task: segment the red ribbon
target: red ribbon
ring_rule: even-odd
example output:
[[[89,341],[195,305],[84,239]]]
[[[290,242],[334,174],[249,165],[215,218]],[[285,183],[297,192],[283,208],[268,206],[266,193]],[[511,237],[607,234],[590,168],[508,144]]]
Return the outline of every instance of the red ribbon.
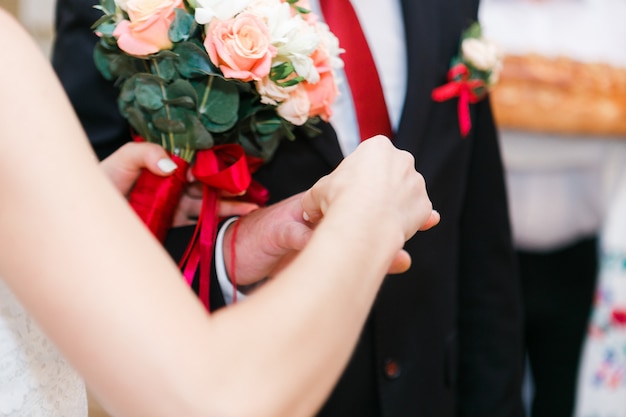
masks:
[[[156,175],[143,168],[128,197],[129,204],[148,228],[159,241],[163,242],[172,224],[174,213],[182,195],[184,188],[187,183],[186,174],[189,163],[181,158],[168,153],[170,158],[175,162],[178,167],[172,175],[164,177]],[[133,139],[140,142],[145,140],[142,137],[134,134]]]
[[[484,81],[477,79],[470,79],[470,72],[464,64],[460,63],[451,68],[447,75],[449,82],[442,86],[435,88],[432,93],[432,98],[436,101],[441,102],[455,97],[459,97],[458,106],[458,113],[460,130],[463,137],[466,137],[471,128],[471,118],[469,112],[469,104],[477,103],[485,94],[477,94],[476,90],[485,86]]]
[[[191,285],[197,270],[200,269],[199,286],[199,298],[209,311],[209,296],[210,268],[218,223],[217,208],[219,193],[225,191],[235,194],[239,194],[249,189],[252,180],[248,162],[242,146],[230,144],[231,145],[219,145],[207,150],[198,151],[192,172],[196,179],[204,185],[202,208],[194,234],[179,265],[188,284]]]

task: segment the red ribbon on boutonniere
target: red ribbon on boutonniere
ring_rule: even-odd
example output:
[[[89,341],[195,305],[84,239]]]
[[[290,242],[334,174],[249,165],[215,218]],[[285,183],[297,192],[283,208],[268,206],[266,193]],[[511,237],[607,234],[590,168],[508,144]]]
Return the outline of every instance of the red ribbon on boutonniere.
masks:
[[[192,238],[179,264],[181,270],[188,284],[192,284],[197,270],[199,269],[199,299],[209,311],[210,275],[210,269],[218,221],[217,209],[219,201],[220,192],[225,191],[235,195],[247,193],[246,199],[261,205],[267,201],[267,190],[252,180],[251,174],[259,165],[257,160],[246,155],[244,149],[239,145],[230,144],[226,145],[218,145],[206,150],[198,151],[192,171],[195,178],[203,184],[203,198],[201,212]]]
[[[454,57],[447,75],[448,83],[434,89],[431,95],[434,101],[442,102],[458,96],[458,117],[461,136],[465,138],[471,129],[471,118],[468,105],[477,103],[486,96],[490,88],[497,83],[502,66],[502,57],[498,47],[491,41],[482,36],[482,31],[478,23],[473,23],[462,35],[458,55]]]
[[[469,104],[473,104],[478,102],[486,95],[485,82],[479,79],[470,79],[470,72],[465,64],[459,63],[451,68],[448,73],[448,83],[433,90],[432,97],[435,101],[441,102],[455,97],[459,97],[458,104],[458,112],[459,124],[462,137],[466,137],[471,128],[471,119],[469,111]]]

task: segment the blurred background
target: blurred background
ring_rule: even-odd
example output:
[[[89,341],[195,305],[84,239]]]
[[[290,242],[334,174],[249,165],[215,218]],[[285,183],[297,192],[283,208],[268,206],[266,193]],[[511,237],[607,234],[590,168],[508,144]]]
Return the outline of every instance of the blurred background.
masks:
[[[0,0],[0,6],[8,10],[17,17],[22,22],[37,41],[43,50],[49,55],[54,32],[53,28],[54,8],[55,0]]]

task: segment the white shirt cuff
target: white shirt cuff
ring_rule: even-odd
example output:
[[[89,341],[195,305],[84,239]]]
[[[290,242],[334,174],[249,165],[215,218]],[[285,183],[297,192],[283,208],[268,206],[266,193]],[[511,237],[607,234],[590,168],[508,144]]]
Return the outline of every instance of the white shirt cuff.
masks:
[[[227,275],[223,253],[223,243],[225,232],[230,224],[236,221],[240,217],[232,217],[224,222],[218,233],[215,244],[215,264],[217,277],[226,305],[229,305],[233,303],[234,295],[234,286]],[[237,301],[242,301],[247,297],[242,293],[237,290]]]

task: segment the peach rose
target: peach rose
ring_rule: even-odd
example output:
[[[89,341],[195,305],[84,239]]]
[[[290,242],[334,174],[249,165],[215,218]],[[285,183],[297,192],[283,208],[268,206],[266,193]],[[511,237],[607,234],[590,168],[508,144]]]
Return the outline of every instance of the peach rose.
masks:
[[[131,55],[144,56],[173,47],[168,35],[169,29],[175,17],[175,9],[183,7],[183,0],[128,0],[125,5],[130,20],[124,20],[119,23],[113,34],[117,39],[119,48]]]
[[[233,78],[245,81],[260,80],[269,74],[273,57],[276,55],[276,49],[271,43],[269,30],[262,19],[250,13],[244,12],[231,19],[225,21],[213,20],[209,26],[204,44],[211,60],[222,72],[226,78]]]
[[[303,83],[308,95],[311,104],[309,112],[310,117],[318,116],[327,122],[332,114],[332,105],[338,93],[338,91],[331,65],[331,61],[329,56],[326,52],[325,48],[319,48],[312,56],[314,64],[320,75],[320,80],[315,83]]]
[[[305,88],[311,104],[309,112],[310,117],[318,116],[323,120],[328,122],[329,119],[332,115],[332,105],[338,93],[338,91],[333,74],[329,72],[321,74],[320,82],[319,80],[316,84],[304,83]]]
[[[302,125],[309,119],[310,104],[308,93],[301,82],[295,89],[291,91],[287,99],[276,108],[279,115],[291,123],[298,126]]]

